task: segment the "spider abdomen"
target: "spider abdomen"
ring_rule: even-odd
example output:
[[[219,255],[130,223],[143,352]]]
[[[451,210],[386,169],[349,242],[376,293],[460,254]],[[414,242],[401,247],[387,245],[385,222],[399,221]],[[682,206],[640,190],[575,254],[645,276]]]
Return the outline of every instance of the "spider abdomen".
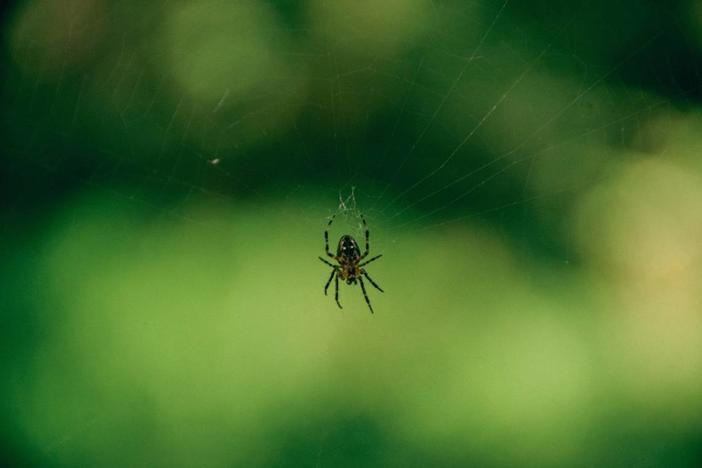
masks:
[[[360,249],[356,241],[351,235],[345,235],[340,238],[338,245],[337,251],[337,255],[340,259],[344,259],[348,261],[353,261],[361,258]]]

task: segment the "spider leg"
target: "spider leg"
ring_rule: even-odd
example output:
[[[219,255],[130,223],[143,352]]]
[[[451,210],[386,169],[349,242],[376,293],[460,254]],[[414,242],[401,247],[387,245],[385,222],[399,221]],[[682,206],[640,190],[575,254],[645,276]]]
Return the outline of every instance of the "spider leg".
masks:
[[[367,294],[362,277],[358,277],[359,282],[364,296],[366,302],[369,308],[371,313],[375,313],[374,312]]]
[[[358,265],[360,267],[362,267],[382,257],[383,255],[384,254],[380,254]]]
[[[336,268],[334,268],[328,280],[325,285],[324,290],[325,297],[327,295],[327,291],[332,280],[337,271]]]
[[[328,231],[335,217],[335,214],[333,214],[327,225],[327,229],[324,231],[325,249],[327,256],[334,258],[335,256],[330,252],[329,247],[329,233]]]
[[[335,268],[337,267],[323,258],[322,257],[318,257],[321,261],[331,267]]]
[[[361,272],[369,281],[375,288],[382,292],[384,292],[384,291],[368,274],[365,269],[361,269]]]
[[[362,259],[368,256],[369,252],[369,231],[365,218],[363,214],[360,214],[365,230],[365,252],[361,255],[361,259]]]
[[[335,299],[337,304],[340,309],[343,309],[339,301],[339,278],[337,270],[335,268],[335,272],[337,272],[335,279]]]

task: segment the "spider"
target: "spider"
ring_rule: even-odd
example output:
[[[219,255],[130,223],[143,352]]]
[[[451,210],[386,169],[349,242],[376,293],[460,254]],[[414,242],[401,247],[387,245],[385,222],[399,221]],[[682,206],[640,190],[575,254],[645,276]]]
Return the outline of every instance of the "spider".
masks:
[[[365,231],[365,252],[361,254],[359,246],[355,239],[350,235],[343,235],[339,241],[336,255],[332,254],[329,249],[329,229],[335,217],[334,214],[327,224],[327,228],[324,232],[325,250],[327,256],[338,262],[338,266],[333,264],[321,257],[318,258],[333,269],[329,278],[324,288],[324,294],[327,295],[327,291],[331,283],[332,279],[335,279],[335,299],[339,308],[343,308],[339,301],[339,278],[346,281],[347,285],[355,284],[357,280],[360,284],[365,300],[372,314],[374,312],[366,292],[364,282],[362,277],[365,276],[372,285],[381,292],[384,292],[380,286],[374,282],[363,267],[383,256],[381,254],[361,263],[361,261],[369,255],[369,232],[366,221],[362,214],[361,217]]]

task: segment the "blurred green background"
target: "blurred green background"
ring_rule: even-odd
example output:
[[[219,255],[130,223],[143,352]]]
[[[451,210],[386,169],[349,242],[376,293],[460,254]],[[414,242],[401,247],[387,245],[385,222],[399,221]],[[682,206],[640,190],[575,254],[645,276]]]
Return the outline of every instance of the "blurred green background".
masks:
[[[702,1],[390,0],[192,1],[27,0],[3,3],[0,78],[2,163],[0,173],[0,466],[250,467],[523,466],[702,467]],[[367,268],[386,293],[368,289],[376,314],[369,314],[358,286],[341,285],[342,311],[321,291],[330,271],[320,261],[325,223],[333,214],[332,244],[344,233],[361,236],[360,212],[369,220],[372,253],[385,256]]]

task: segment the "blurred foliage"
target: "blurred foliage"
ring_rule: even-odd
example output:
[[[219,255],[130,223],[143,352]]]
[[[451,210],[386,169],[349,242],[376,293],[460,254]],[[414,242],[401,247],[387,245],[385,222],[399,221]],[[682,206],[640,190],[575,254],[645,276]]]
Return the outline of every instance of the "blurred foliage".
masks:
[[[3,5],[1,54],[0,279],[0,466],[433,466],[540,467],[609,466],[696,467],[702,463],[702,127],[700,76],[702,1],[679,2],[366,0],[245,1],[25,0]],[[321,291],[330,269],[319,262],[327,218],[333,214],[332,243],[344,232],[362,238],[361,211],[369,219],[372,252],[385,255],[367,269],[387,292],[368,291],[377,313],[370,316],[358,288],[341,284],[342,311]]]

